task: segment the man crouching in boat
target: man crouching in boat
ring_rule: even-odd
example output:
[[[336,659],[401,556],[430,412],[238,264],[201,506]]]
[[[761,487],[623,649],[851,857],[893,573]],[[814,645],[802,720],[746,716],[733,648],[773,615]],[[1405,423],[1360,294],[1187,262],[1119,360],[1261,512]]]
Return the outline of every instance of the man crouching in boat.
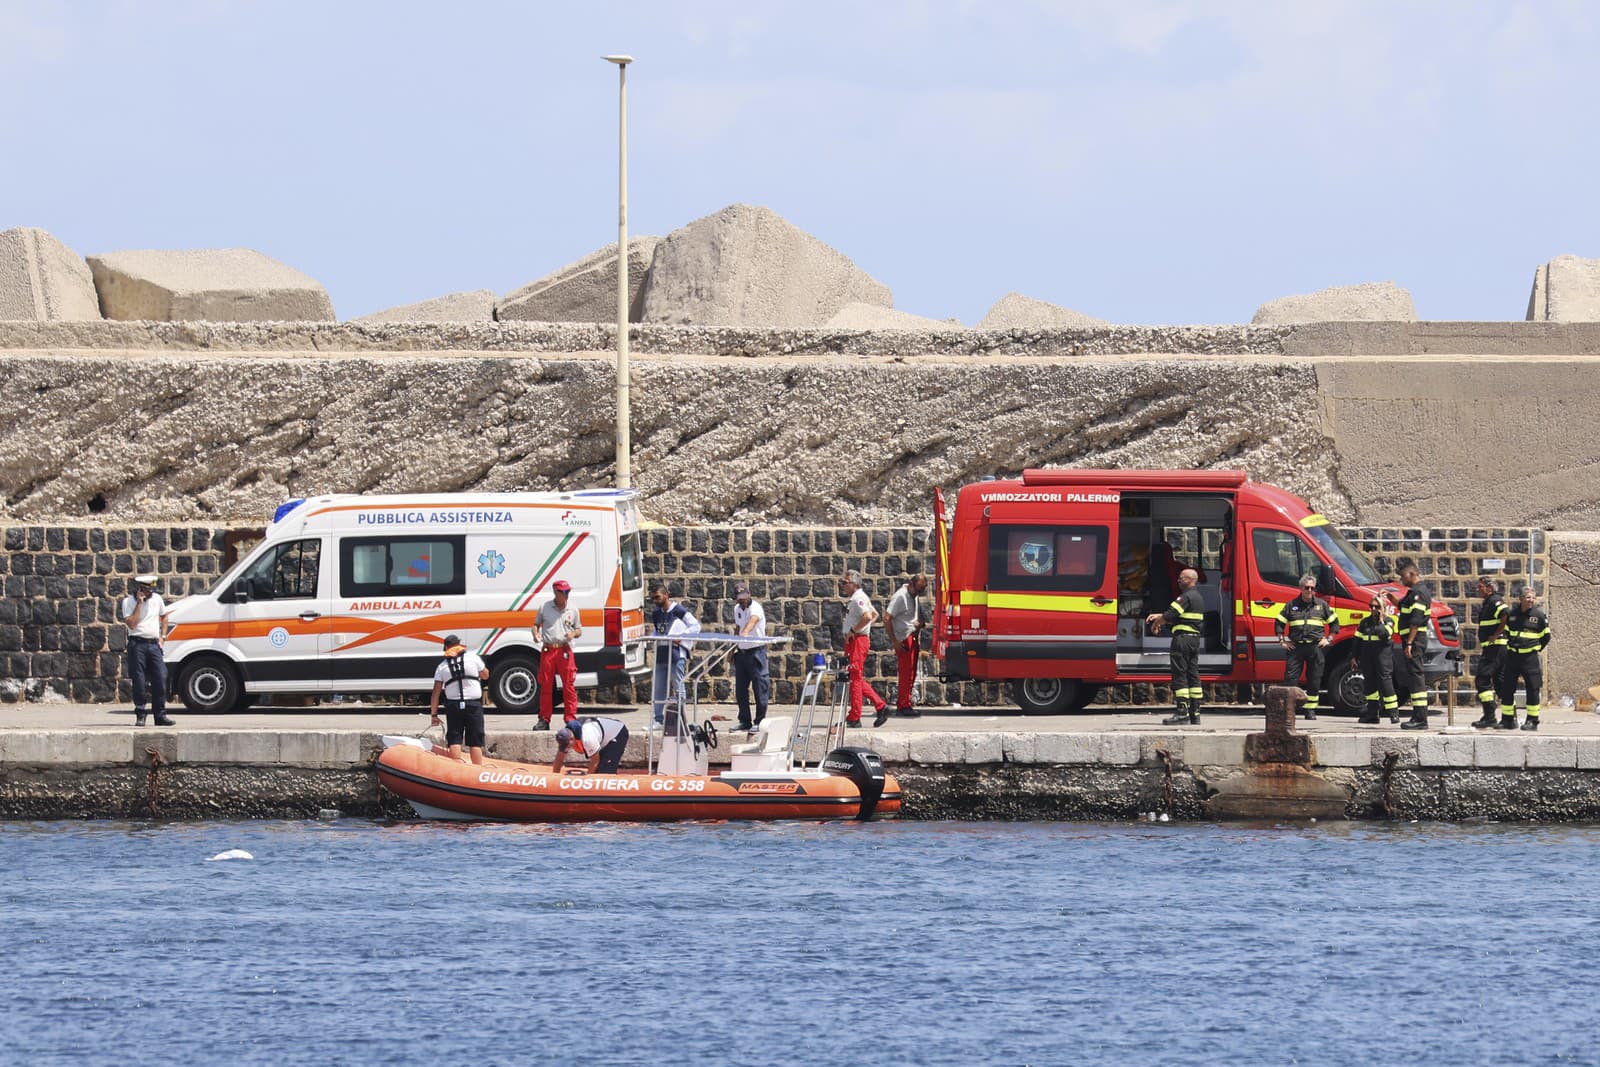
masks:
[[[469,749],[471,763],[481,765],[484,761],[485,730],[482,699],[482,683],[490,676],[487,666],[479,656],[465,648],[456,634],[450,634],[444,641],[444,658],[435,671],[431,705],[431,725],[439,725],[439,707],[441,695],[445,698],[447,720],[446,737],[451,757],[463,763],[462,752],[463,744]]]
[[[588,717],[574,721],[556,733],[557,751],[552,764],[552,774],[560,774],[569,751],[577,758],[586,760],[588,773],[616,774],[626,748],[629,734],[626,725],[618,719],[606,717]]]

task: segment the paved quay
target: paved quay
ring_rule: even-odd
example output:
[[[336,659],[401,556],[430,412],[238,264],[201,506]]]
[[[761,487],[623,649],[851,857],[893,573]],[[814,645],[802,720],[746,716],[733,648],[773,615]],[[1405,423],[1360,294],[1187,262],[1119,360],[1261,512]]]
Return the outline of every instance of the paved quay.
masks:
[[[384,734],[421,735],[428,727],[427,713],[391,705],[261,708],[239,713],[200,716],[174,709],[175,727],[134,729],[127,706],[104,704],[17,704],[0,707],[0,817],[213,817],[313,815],[330,807],[348,814],[407,816],[404,806],[378,789],[370,766]],[[1008,708],[932,709],[917,719],[893,718],[883,727],[849,731],[846,743],[867,745],[881,754],[907,790],[907,818],[1131,818],[1162,810],[1177,818],[1210,818],[1209,800],[1261,771],[1248,753],[1247,736],[1265,729],[1262,707],[1209,709],[1201,726],[1164,726],[1162,708],[1069,716],[1025,717]],[[1475,710],[1458,708],[1454,728],[1441,710],[1428,731],[1356,725],[1352,719],[1328,717],[1295,725],[1310,740],[1305,769],[1343,795],[1347,817],[1544,819],[1552,821],[1600,819],[1600,715],[1568,709],[1548,710],[1537,733],[1471,730]],[[532,715],[487,715],[490,756],[546,764],[554,752],[553,734],[532,731]],[[586,704],[582,712],[617,715],[630,725],[629,764],[645,760],[647,709]],[[725,762],[729,743],[738,742],[732,705],[702,705],[723,736],[712,763]],[[795,745],[797,756],[815,760],[834,744],[818,729]],[[796,714],[796,708],[774,705],[770,714]]]

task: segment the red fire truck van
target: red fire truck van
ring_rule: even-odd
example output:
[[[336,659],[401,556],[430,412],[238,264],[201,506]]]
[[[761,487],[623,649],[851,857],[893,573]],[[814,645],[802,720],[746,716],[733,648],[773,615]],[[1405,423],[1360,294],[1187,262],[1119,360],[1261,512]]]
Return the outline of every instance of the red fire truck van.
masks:
[[[1364,707],[1366,687],[1356,662],[1354,632],[1375,591],[1403,591],[1302,500],[1278,488],[1250,481],[1243,471],[1038,469],[1011,480],[987,480],[962,487],[948,522],[942,494],[935,491],[937,561],[935,654],[943,663],[943,679],[1006,682],[1024,714],[1046,714],[1082,710],[1109,684],[1169,681],[1169,635],[1149,633],[1144,616],[1166,609],[1176,594],[1179,570],[1194,566],[1206,607],[1200,671],[1206,683],[1281,683],[1287,654],[1276,638],[1274,621],[1305,573],[1317,576],[1318,594],[1336,610],[1342,629],[1327,653],[1322,705],[1350,715]],[[1426,675],[1430,684],[1457,672],[1460,655],[1455,613],[1435,599]]]

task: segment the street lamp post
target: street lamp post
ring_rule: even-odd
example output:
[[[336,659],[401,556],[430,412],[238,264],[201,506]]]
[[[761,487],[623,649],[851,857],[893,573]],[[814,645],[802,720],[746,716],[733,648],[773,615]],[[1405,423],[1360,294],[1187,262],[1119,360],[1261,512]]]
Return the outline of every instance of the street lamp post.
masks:
[[[601,58],[617,66],[619,74],[619,183],[617,264],[618,286],[617,313],[616,454],[616,486],[625,489],[631,487],[629,370],[628,351],[628,298],[629,264],[627,225],[627,173],[626,66],[634,60],[630,55],[613,54]]]

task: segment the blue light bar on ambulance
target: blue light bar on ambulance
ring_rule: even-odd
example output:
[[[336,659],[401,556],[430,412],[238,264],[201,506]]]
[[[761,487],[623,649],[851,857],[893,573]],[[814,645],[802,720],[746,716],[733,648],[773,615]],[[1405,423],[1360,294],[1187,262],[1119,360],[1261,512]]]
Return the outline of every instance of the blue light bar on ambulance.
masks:
[[[272,521],[275,523],[282,520],[287,515],[304,502],[304,498],[297,498],[279,505],[275,511]]]

